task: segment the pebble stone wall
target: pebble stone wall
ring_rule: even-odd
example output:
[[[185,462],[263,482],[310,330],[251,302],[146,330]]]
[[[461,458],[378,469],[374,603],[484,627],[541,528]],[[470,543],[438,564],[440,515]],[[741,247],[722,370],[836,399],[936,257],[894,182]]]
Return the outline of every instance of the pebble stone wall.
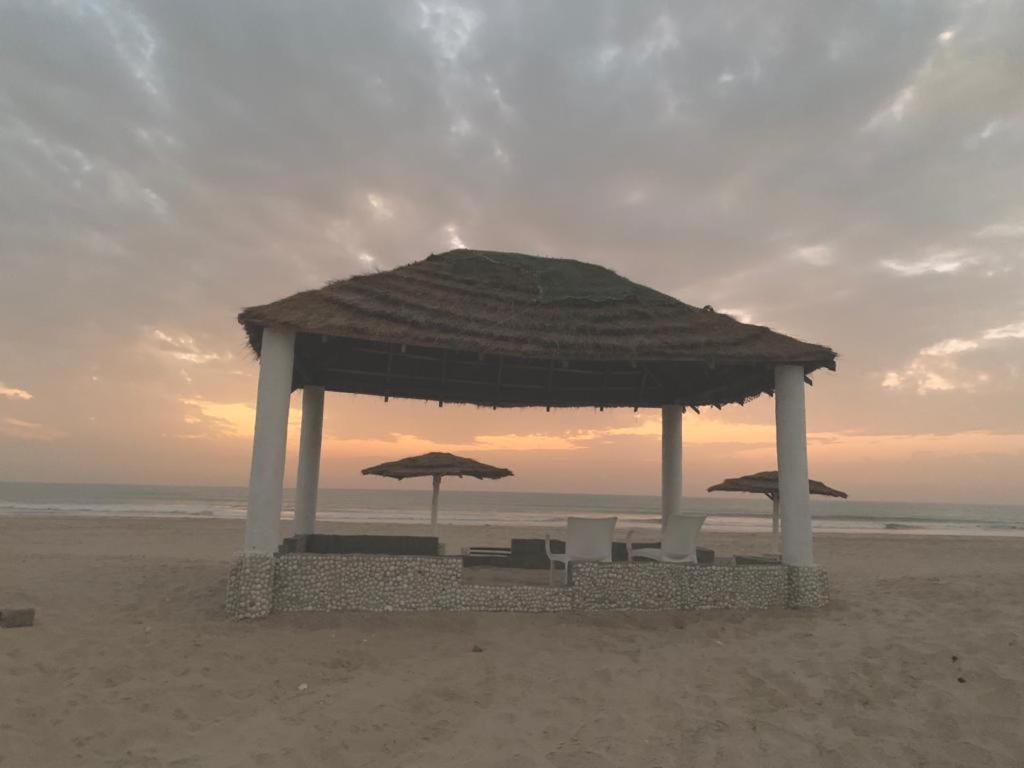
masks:
[[[371,611],[460,610],[461,558],[447,557],[372,555],[324,555],[290,554],[277,557],[275,576],[273,608],[274,612],[357,610]]]
[[[229,572],[227,585],[226,612],[228,616],[235,619],[256,618],[268,615],[271,611],[273,596],[275,563],[273,555],[243,554],[234,561]]]
[[[764,609],[777,606],[820,607],[828,601],[828,574],[820,567],[799,568],[782,565],[739,566],[644,563],[578,563],[573,566],[570,587],[529,585],[484,585],[463,583],[461,558],[384,555],[339,555],[287,554],[283,555],[245,555],[236,560],[229,573],[226,609],[231,618],[256,618],[274,612],[315,611],[504,611],[511,612],[681,610],[708,608]]]
[[[749,608],[763,609],[786,604],[787,589],[786,567],[781,565],[742,566],[645,563],[580,563],[573,566],[575,606],[577,610],[688,610],[704,608]]]
[[[471,611],[525,612],[556,612],[574,610],[572,590],[559,587],[552,587],[528,585],[485,585],[463,584],[460,610]]]
[[[815,608],[822,607],[827,604],[830,594],[830,583],[827,571],[819,566],[802,567],[794,566],[787,566],[788,576],[786,605],[790,607],[799,608]]]

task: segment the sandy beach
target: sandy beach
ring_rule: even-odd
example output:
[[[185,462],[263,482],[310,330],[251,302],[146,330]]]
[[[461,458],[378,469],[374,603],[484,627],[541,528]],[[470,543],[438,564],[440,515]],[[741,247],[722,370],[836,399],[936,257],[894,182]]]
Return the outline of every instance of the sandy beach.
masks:
[[[230,623],[222,612],[227,565],[242,541],[241,520],[0,519],[0,606],[35,606],[36,627],[0,631],[0,767],[47,766],[587,766],[1024,766],[1024,540],[837,536],[817,538],[817,560],[831,570],[834,600],[825,610],[592,615],[392,614],[279,615],[260,622]],[[444,528],[447,546],[506,542],[513,528]],[[767,538],[708,534],[701,541],[721,554],[766,551]]]

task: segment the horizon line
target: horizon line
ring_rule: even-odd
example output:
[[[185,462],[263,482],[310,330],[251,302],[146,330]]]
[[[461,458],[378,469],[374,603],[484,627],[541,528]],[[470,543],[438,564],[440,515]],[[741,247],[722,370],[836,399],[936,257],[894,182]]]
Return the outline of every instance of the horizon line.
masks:
[[[109,482],[99,481],[53,481],[0,479],[0,485],[103,486],[113,486],[143,488],[226,489],[247,491],[248,485],[189,484]],[[838,504],[853,502],[880,504],[921,504],[955,506],[966,505],[993,507],[1024,508],[1024,503],[961,501],[906,500],[869,498],[857,498],[837,499],[826,497],[815,497],[812,501],[825,501]],[[474,493],[525,494],[540,494],[566,496],[595,496],[660,498],[658,493],[631,493],[529,490],[508,490],[488,488],[480,491],[461,489],[445,489],[446,494]],[[321,486],[319,491],[381,491],[420,492],[425,489],[354,487]],[[760,494],[745,492],[723,492],[718,493],[733,493],[737,496],[714,496],[709,493],[699,496],[683,495],[683,499],[734,499],[738,496],[755,497]],[[282,487],[286,491],[295,492],[295,485]]]

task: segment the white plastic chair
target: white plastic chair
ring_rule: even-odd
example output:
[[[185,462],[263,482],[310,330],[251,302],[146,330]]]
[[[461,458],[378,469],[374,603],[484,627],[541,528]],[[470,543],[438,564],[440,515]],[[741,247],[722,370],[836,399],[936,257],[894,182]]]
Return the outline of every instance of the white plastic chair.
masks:
[[[702,515],[671,515],[666,520],[662,532],[661,548],[644,548],[634,549],[631,542],[633,530],[629,531],[626,538],[627,556],[630,562],[639,557],[670,563],[696,563],[696,538],[706,518]]]
[[[597,562],[612,562],[612,545],[617,517],[603,518],[591,518],[569,517],[567,521],[566,550],[565,554],[552,553],[550,536],[545,534],[545,547],[549,562],[549,585],[553,580],[555,562],[563,563],[563,583],[568,586],[569,563],[586,561]]]

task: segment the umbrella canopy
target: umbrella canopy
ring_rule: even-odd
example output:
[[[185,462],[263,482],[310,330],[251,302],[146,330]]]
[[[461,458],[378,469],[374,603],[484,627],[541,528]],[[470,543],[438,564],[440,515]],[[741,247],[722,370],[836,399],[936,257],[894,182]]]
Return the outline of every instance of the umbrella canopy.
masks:
[[[437,530],[438,501],[441,478],[445,476],[469,476],[481,479],[499,479],[514,474],[508,469],[485,464],[471,459],[442,452],[432,452],[425,454],[390,462],[363,469],[363,475],[377,475],[401,480],[405,478],[431,476],[433,480],[433,492],[431,508],[431,526],[436,536]]]
[[[778,471],[764,471],[736,478],[730,478],[708,488],[708,492],[719,491],[728,491],[758,493],[763,493],[773,499],[778,497]],[[847,493],[830,487],[819,481],[809,479],[809,492],[813,494],[841,498],[847,498]]]
[[[362,475],[376,475],[398,479],[429,476],[469,476],[481,479],[499,479],[513,474],[509,469],[488,465],[471,459],[442,452],[433,452],[421,455],[381,464],[363,469]]]

